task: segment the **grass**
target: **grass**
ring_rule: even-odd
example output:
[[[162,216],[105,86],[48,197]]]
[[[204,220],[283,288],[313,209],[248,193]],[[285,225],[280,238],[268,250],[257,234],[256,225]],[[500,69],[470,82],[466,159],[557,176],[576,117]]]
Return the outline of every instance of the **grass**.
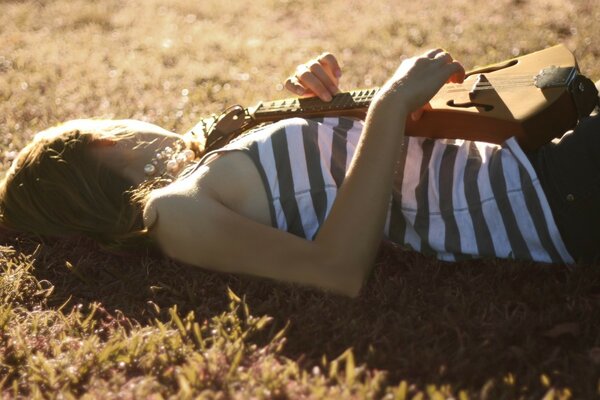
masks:
[[[350,300],[311,289],[190,268],[156,256],[108,254],[86,240],[61,240],[4,235],[0,252],[0,390],[4,398],[303,398],[591,398],[600,395],[600,270],[593,266],[573,268],[493,260],[445,264],[385,243],[372,274],[358,299]],[[423,0],[419,2],[305,1],[263,0],[251,2],[123,1],[88,2],[81,0],[0,1],[0,160],[4,171],[16,151],[38,131],[57,122],[80,117],[129,117],[147,120],[182,133],[199,118],[235,103],[247,104],[284,96],[280,84],[295,65],[327,49],[338,55],[344,66],[343,86],[348,89],[381,84],[403,58],[431,47],[443,46],[469,66],[486,64],[562,42],[575,52],[582,70],[590,77],[600,80],[599,8],[593,0],[567,3],[560,0],[502,0],[486,5],[463,1]]]

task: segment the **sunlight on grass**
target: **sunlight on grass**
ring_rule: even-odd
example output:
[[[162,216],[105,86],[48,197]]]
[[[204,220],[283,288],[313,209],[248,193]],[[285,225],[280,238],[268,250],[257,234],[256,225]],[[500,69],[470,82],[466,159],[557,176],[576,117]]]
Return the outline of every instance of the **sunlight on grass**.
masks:
[[[198,398],[365,398],[406,399],[539,398],[550,399],[591,398],[600,394],[600,270],[590,267],[574,268],[490,260],[445,264],[386,244],[376,267],[360,297],[354,301],[301,287],[193,269],[156,256],[109,254],[85,240],[45,240],[5,233],[0,250],[0,389],[3,397],[40,398]],[[445,47],[468,67],[499,61],[563,42],[576,54],[583,73],[595,80],[600,79],[600,43],[593,40],[599,36],[600,7],[592,0],[501,0],[482,4],[464,1],[423,0],[418,2],[283,0],[240,2],[172,0],[168,1],[0,0],[0,158],[3,173],[18,150],[38,131],[62,121],[82,117],[133,118],[146,120],[182,133],[202,117],[236,103],[251,105],[258,101],[284,97],[281,84],[297,64],[328,50],[337,55],[344,67],[343,89],[379,86],[404,58],[432,47]]]

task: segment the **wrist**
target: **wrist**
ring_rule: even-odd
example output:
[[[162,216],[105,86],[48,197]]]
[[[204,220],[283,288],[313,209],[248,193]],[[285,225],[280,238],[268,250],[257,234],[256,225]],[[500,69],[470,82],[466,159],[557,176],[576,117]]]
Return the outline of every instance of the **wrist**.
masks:
[[[394,96],[384,96],[378,96],[371,104],[368,110],[367,117],[371,114],[371,118],[384,119],[392,122],[396,121],[398,122],[405,121],[410,113],[409,108],[405,102]]]

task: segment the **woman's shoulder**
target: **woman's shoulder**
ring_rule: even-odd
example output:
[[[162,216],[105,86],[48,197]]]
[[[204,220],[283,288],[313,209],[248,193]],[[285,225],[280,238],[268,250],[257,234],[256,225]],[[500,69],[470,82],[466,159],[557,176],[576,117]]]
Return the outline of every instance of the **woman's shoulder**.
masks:
[[[148,199],[144,211],[144,224],[148,229],[155,224],[160,214],[169,214],[177,209],[188,209],[197,216],[205,211],[201,207],[193,206],[205,201],[215,201],[236,212],[262,223],[270,224],[265,190],[261,190],[263,183],[255,165],[249,156],[241,151],[226,151],[215,155],[186,176],[162,188],[153,191]]]
[[[191,175],[183,179],[174,181],[168,185],[151,191],[145,202],[143,212],[143,218],[144,226],[148,229],[152,229],[158,222],[159,214],[169,214],[171,209],[176,209],[182,205],[181,202],[188,202],[197,197],[198,191],[192,180],[193,176],[200,177],[208,171],[207,166],[201,166]]]

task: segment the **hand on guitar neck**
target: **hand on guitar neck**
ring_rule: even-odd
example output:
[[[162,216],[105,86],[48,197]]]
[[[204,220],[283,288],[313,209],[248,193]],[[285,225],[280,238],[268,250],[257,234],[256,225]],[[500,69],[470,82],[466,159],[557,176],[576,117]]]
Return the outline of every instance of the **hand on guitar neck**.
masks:
[[[285,88],[296,95],[303,97],[309,97],[316,96],[327,103],[332,100],[333,96],[340,92],[339,85],[339,80],[342,74],[341,68],[336,58],[330,53],[324,53],[316,58],[298,66],[295,72],[292,76],[288,77],[285,83]]]

